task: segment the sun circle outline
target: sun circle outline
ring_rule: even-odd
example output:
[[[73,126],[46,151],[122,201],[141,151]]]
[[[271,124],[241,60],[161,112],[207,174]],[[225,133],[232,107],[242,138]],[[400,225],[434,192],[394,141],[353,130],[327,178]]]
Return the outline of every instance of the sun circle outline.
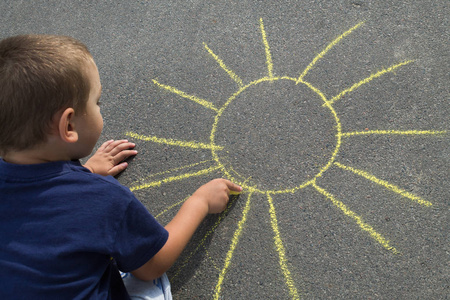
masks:
[[[275,77],[263,77],[247,84],[239,88],[235,93],[230,96],[225,104],[217,111],[211,131],[210,139],[212,147],[211,148],[212,156],[228,179],[242,186],[242,188],[251,192],[256,192],[264,194],[274,194],[293,193],[298,190],[306,187],[314,183],[317,178],[321,177],[326,170],[328,170],[335,160],[341,144],[341,124],[336,112],[323,93],[318,89],[308,82],[287,76],[279,76]],[[336,123],[336,145],[334,151],[333,151],[329,160],[312,179],[305,181],[299,185],[291,188],[276,190],[263,190],[236,179],[226,167],[221,162],[218,153],[220,151],[215,142],[215,135],[217,130],[217,126],[220,118],[230,103],[234,101],[238,96],[248,88],[263,82],[270,82],[277,81],[280,80],[290,80],[296,82],[296,85],[300,83],[305,85],[319,96],[324,103],[323,106],[326,106],[330,111]],[[241,177],[243,177],[235,171],[233,171]]]

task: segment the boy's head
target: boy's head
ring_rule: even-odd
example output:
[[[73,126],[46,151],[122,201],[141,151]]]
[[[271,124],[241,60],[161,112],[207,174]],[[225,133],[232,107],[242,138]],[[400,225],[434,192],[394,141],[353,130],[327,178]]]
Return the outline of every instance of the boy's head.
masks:
[[[70,37],[47,35],[21,35],[0,40],[0,157],[7,152],[25,150],[46,141],[55,117],[61,112],[68,108],[73,108],[76,115],[84,114],[91,90],[91,76],[89,72],[95,64],[91,55],[84,44]]]

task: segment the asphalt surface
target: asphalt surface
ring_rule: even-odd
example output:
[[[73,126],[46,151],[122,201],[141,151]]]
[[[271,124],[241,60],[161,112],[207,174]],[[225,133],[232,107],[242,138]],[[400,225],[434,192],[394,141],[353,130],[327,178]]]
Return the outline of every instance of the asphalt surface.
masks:
[[[449,1],[94,1],[4,1],[0,2],[0,37],[24,33],[64,34],[78,38],[89,47],[99,68],[103,88],[102,109],[105,125],[101,140],[127,138],[136,142],[139,153],[118,180],[130,188],[163,225],[170,221],[182,201],[202,184],[215,177],[228,177],[245,186],[245,192],[234,200],[225,214],[208,217],[178,262],[169,273],[175,299],[360,299],[445,299],[449,292],[448,224],[449,174]],[[130,132],[155,139],[149,142],[125,134]],[[357,135],[342,135],[349,132],[365,132]],[[302,82],[295,82],[306,69]]]

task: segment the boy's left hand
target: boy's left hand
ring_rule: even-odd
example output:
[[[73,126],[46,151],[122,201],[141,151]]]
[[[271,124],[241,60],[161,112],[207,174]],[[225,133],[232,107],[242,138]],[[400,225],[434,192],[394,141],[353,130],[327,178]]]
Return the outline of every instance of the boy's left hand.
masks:
[[[129,163],[123,161],[129,157],[137,154],[137,150],[130,150],[135,147],[135,143],[128,142],[128,140],[109,140],[101,145],[94,155],[87,161],[84,167],[88,168],[91,172],[105,176],[110,175],[114,176],[125,170]]]

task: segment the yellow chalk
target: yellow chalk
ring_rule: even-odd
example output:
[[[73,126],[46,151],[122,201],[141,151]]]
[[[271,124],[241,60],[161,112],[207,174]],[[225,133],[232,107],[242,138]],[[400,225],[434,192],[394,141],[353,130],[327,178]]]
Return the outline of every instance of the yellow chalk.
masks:
[[[343,202],[336,199],[332,194],[328,192],[324,189],[320,187],[314,182],[312,185],[319,193],[323,195],[328,199],[338,208],[346,215],[354,220],[360,228],[368,233],[371,237],[385,248],[395,254],[401,254],[398,250],[390,245],[389,241],[386,239],[379,233],[370,225],[364,222],[362,218],[354,212],[347,207]]]
[[[250,207],[252,192],[248,196],[246,204],[244,209],[242,213],[242,219],[239,221],[238,226],[233,236],[230,247],[227,253],[224,265],[218,279],[215,289],[214,295],[214,299],[216,300],[220,299],[220,296],[225,276],[229,268],[235,251],[239,241],[244,229],[244,227],[247,221],[248,214]]]
[[[405,131],[397,130],[367,130],[369,131],[353,132],[346,132],[341,134],[342,137],[345,137],[359,135],[412,135],[443,135],[447,133],[447,131],[423,130],[403,130]]]
[[[212,172],[221,168],[221,166],[212,166],[212,167],[195,172],[187,173],[177,176],[173,176],[157,181],[155,181],[144,184],[137,186],[131,187],[130,190],[132,191],[149,188],[161,186],[163,184],[164,184],[185,179],[192,177],[195,177],[208,174]]]
[[[271,80],[273,77],[273,67],[272,58],[269,45],[267,40],[267,36],[265,30],[264,31],[264,26],[262,18],[260,20],[260,26],[263,42],[265,49],[266,59],[266,63],[268,70],[268,76]]]
[[[353,84],[350,88],[345,89],[331,99],[329,102],[331,104],[343,97],[346,94],[351,92],[355,90],[361,86],[368,83],[374,79],[379,77],[387,73],[392,72],[396,69],[400,67],[408,64],[412,62],[413,62],[413,60],[409,60],[391,66],[388,68],[377,72],[362,80],[357,83]]]
[[[187,147],[195,149],[210,149],[214,147],[214,148],[218,150],[222,150],[223,148],[224,147],[214,145],[191,141],[182,141],[170,139],[163,138],[159,138],[154,136],[148,136],[142,135],[132,132],[127,132],[125,135],[133,138],[145,141],[148,141],[161,144],[176,146],[183,147]]]
[[[210,102],[192,95],[189,95],[184,92],[179,90],[174,87],[166,85],[160,83],[156,80],[154,78],[153,83],[156,85],[161,88],[163,88],[167,90],[184,98],[188,99],[197,103],[207,108],[217,112],[219,110]]]
[[[187,165],[176,168],[171,169],[155,173],[149,175],[136,181],[134,181],[133,185],[138,185],[139,183],[149,179],[155,177],[163,175],[168,174],[185,169],[193,167],[210,162],[214,161],[212,160],[207,160]]]
[[[357,169],[335,162],[334,164],[340,168],[345,170],[350,171],[367,179],[373,182],[385,187],[385,188],[412,200],[422,205],[428,206],[432,206],[432,203],[423,199],[396,186],[384,180],[382,180],[362,170]]]
[[[267,198],[269,205],[269,212],[271,219],[271,223],[274,234],[274,245],[279,257],[279,264],[285,279],[285,282],[289,290],[290,296],[291,294],[292,299],[300,299],[297,289],[296,289],[294,281],[290,272],[288,268],[285,248],[282,241],[280,232],[279,230],[275,207],[273,203],[273,200],[269,193],[267,193]]]
[[[298,79],[297,84],[303,81],[303,79],[305,76],[321,58],[333,47],[337,44],[345,37],[364,23],[365,22],[361,22],[356,25],[345,32],[339,36],[329,44],[327,46],[323,51],[318,54],[302,73]]]
[[[229,69],[221,59],[208,47],[206,43],[203,43],[205,48],[208,52],[219,64],[222,69],[226,71],[231,78],[237,83],[239,87],[242,87],[243,86],[243,82],[242,81],[233,71]]]

